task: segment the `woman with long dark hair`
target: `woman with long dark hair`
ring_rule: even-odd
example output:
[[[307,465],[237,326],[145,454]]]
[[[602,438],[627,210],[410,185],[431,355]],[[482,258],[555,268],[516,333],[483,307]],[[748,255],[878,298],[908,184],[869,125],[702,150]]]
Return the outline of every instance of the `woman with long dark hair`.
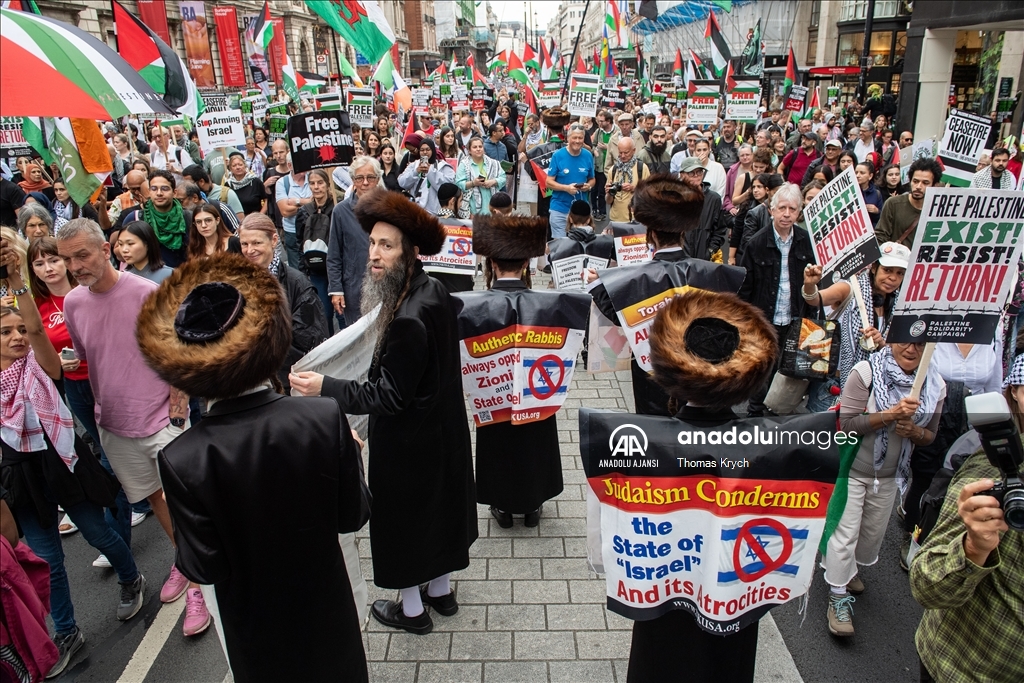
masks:
[[[455,131],[451,128],[446,126],[441,129],[438,137],[439,145],[439,150],[444,157],[448,159],[459,160],[461,152],[457,143]]]
[[[380,137],[377,133],[370,129],[366,129],[364,132],[363,148],[365,154],[372,156],[375,158],[379,158],[382,142]]]
[[[161,253],[159,240],[151,226],[146,221],[138,220],[126,224],[119,233],[117,241],[117,248],[123,261],[126,266],[125,271],[152,281],[159,284],[174,271],[164,264]]]
[[[202,203],[193,210],[193,219],[190,228],[188,250],[188,259],[203,258],[223,251],[241,254],[239,239],[231,231],[224,222],[220,211],[210,203]]]
[[[897,196],[906,192],[905,188],[901,181],[901,170],[899,165],[894,164],[884,167],[880,175],[880,180],[878,185],[878,189],[882,196],[883,202],[893,196]]]
[[[55,199],[53,203],[54,221],[54,234],[65,223],[70,220],[81,217],[89,218],[95,221],[99,222],[98,212],[90,203],[80,207],[71,197],[63,179],[54,179],[53,186]]]
[[[398,165],[395,149],[389,142],[385,142],[381,148],[381,153],[379,159],[381,168],[383,172],[382,179],[385,187],[389,190],[401,193],[402,189],[398,181],[399,176]]]
[[[455,183],[455,170],[439,156],[432,139],[424,138],[418,147],[418,159],[410,159],[405,170],[399,177],[399,184],[412,195],[414,201],[429,212],[436,215],[440,207],[437,197],[437,190],[443,183]]]

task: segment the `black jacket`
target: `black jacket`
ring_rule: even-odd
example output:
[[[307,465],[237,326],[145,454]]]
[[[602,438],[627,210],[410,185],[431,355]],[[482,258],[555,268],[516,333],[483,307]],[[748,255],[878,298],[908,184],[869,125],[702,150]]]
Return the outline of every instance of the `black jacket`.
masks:
[[[287,377],[291,367],[295,362],[326,339],[328,331],[325,313],[317,291],[308,278],[298,270],[282,264],[277,278],[286,294],[292,314],[292,344],[284,363],[279,373],[279,377],[286,391],[290,388]]]
[[[824,156],[819,156],[817,159],[813,160],[806,170],[801,182],[801,187],[805,187],[813,178],[816,173],[822,166],[826,160]],[[838,169],[838,158],[837,160],[837,167]],[[837,170],[833,169],[834,173]]]
[[[305,240],[305,232],[308,221],[311,216],[318,213],[327,215],[330,221],[335,204],[329,194],[327,200],[322,208],[318,208],[315,201],[302,206],[295,216],[296,240],[300,253],[302,253]],[[307,275],[309,274],[304,258],[300,258],[298,270]],[[331,236],[329,230],[328,239],[328,250]]]
[[[324,377],[322,394],[336,399],[345,413],[369,416],[369,438],[373,451],[373,464],[368,473],[369,487],[375,500],[369,531],[375,585],[383,588],[400,589],[421,584],[469,565],[469,548],[478,536],[476,499],[470,438],[462,382],[458,326],[451,298],[440,283],[427,276],[417,260],[408,290],[383,336],[365,382]]]
[[[175,564],[191,580],[215,586],[229,659],[236,681],[330,680],[367,681],[358,614],[337,535],[361,529],[369,514],[370,499],[363,479],[361,458],[339,406],[329,398],[292,398],[266,390],[216,403],[199,423],[161,450],[158,462],[176,540]],[[315,598],[296,601],[294,591],[262,591],[281,576],[292,574],[301,566],[301,582],[317,588]],[[268,552],[268,544],[288,537],[288,552]],[[296,619],[285,629],[274,628],[278,615],[287,613]],[[304,654],[299,657],[280,657],[281,649]]]
[[[705,197],[698,228],[687,233],[685,237],[684,252],[686,257],[706,260],[710,260],[712,255],[725,244],[728,233],[728,227],[725,221],[727,213],[723,211],[721,197],[716,192],[709,189],[710,185],[706,181],[703,185],[704,198]]]
[[[759,308],[771,323],[774,317],[781,272],[781,254],[775,242],[774,227],[759,230],[750,240],[739,264],[746,269],[746,277],[738,293],[741,299]],[[802,317],[804,313],[804,301],[800,292],[803,281],[803,271],[807,265],[815,263],[809,235],[806,230],[793,225],[793,243],[790,248],[788,263],[790,290],[791,318]]]
[[[745,252],[752,237],[763,229],[772,227],[773,223],[769,205],[766,203],[762,203],[753,206],[744,214],[743,223],[738,244],[737,259]]]

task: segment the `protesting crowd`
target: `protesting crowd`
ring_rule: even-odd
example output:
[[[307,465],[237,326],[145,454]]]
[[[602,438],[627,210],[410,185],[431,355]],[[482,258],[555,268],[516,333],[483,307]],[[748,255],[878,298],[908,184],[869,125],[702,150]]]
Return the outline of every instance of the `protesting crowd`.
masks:
[[[753,681],[760,619],[773,606],[827,590],[827,613],[815,614],[839,640],[872,629],[871,610],[853,612],[858,595],[872,590],[859,568],[898,562],[924,612],[907,665],[925,681],[1024,680],[1024,487],[1021,483],[1024,383],[1022,142],[988,127],[970,161],[894,127],[895,99],[873,86],[865,100],[794,109],[784,96],[764,97],[751,120],[728,117],[724,100],[707,120],[645,79],[619,85],[622,102],[581,101],[569,86],[547,107],[508,65],[499,65],[478,107],[440,99],[406,109],[381,93],[367,114],[280,92],[274,115],[220,110],[203,115],[237,117],[241,129],[214,144],[204,124],[137,115],[88,123],[87,135],[109,154],[108,181],[79,202],[74,170],[32,152],[4,161],[0,182],[0,448],[0,520],[4,606],[0,668],[13,681],[59,677],[85,646],[61,539],[79,533],[117,577],[116,620],[131,621],[149,601],[184,602],[183,636],[191,639],[215,625],[235,680],[369,680],[361,633],[369,616],[387,627],[423,636],[459,610],[457,575],[470,566],[480,504],[502,529],[543,524],[545,505],[564,490],[558,430],[578,430],[587,485],[589,566],[607,578],[608,609],[634,620],[627,681]],[[580,409],[578,426],[557,418],[575,374],[628,370],[634,413]],[[143,576],[136,561],[131,529],[155,516],[176,557],[164,577]],[[368,525],[374,584],[395,594],[369,603],[352,535]],[[899,556],[880,554],[894,506],[902,527]],[[828,443],[784,440],[780,431],[828,436]],[[313,597],[293,594],[297,566]],[[287,133],[271,133],[273,117],[287,117]],[[312,153],[299,143],[329,130]]]

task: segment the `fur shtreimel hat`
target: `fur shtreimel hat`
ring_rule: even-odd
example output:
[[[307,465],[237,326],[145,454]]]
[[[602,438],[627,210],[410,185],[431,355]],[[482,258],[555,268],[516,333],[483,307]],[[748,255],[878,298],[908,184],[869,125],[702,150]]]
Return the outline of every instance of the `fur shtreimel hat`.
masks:
[[[510,260],[527,259],[544,254],[546,249],[547,217],[507,216],[492,214],[478,214],[473,217],[473,251],[481,256]]]
[[[382,222],[392,225],[408,237],[414,246],[419,248],[420,255],[433,255],[439,253],[446,238],[445,230],[437,218],[412,201],[400,194],[383,188],[375,188],[359,199],[355,207],[355,214],[365,232],[370,233],[377,222]]]
[[[650,338],[651,360],[655,381],[682,405],[689,401],[701,407],[724,409],[743,402],[763,386],[773,371],[778,344],[776,332],[759,309],[739,299],[736,295],[695,289],[673,298],[658,314],[654,321]]]
[[[685,233],[698,227],[704,203],[704,196],[702,192],[691,187],[681,180],[668,174],[655,174],[639,182],[633,195],[634,219],[643,224],[650,230],[673,233]]]
[[[563,128],[568,125],[571,119],[571,115],[568,111],[561,107],[552,107],[541,112],[541,120],[544,125],[550,128]]]
[[[136,338],[144,358],[162,380],[191,396],[220,399],[237,396],[277,374],[291,346],[291,313],[287,299],[278,281],[270,272],[235,254],[219,253],[207,259],[190,260],[173,272],[144,304],[137,321]]]

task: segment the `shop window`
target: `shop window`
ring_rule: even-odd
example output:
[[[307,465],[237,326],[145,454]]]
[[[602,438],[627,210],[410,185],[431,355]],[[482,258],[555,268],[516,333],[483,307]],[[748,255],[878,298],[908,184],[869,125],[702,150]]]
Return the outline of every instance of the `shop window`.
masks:
[[[873,32],[870,45],[869,54],[870,64],[873,66],[889,66],[892,46],[892,31],[883,31],[881,32]]]
[[[840,36],[839,43],[839,56],[836,64],[842,66],[855,66],[859,65],[860,57],[863,51],[863,42],[864,36],[862,32],[855,34],[845,34]]]
[[[896,34],[896,39],[894,53],[894,61],[897,60],[902,59],[905,55],[907,40],[906,31],[898,31]]]

